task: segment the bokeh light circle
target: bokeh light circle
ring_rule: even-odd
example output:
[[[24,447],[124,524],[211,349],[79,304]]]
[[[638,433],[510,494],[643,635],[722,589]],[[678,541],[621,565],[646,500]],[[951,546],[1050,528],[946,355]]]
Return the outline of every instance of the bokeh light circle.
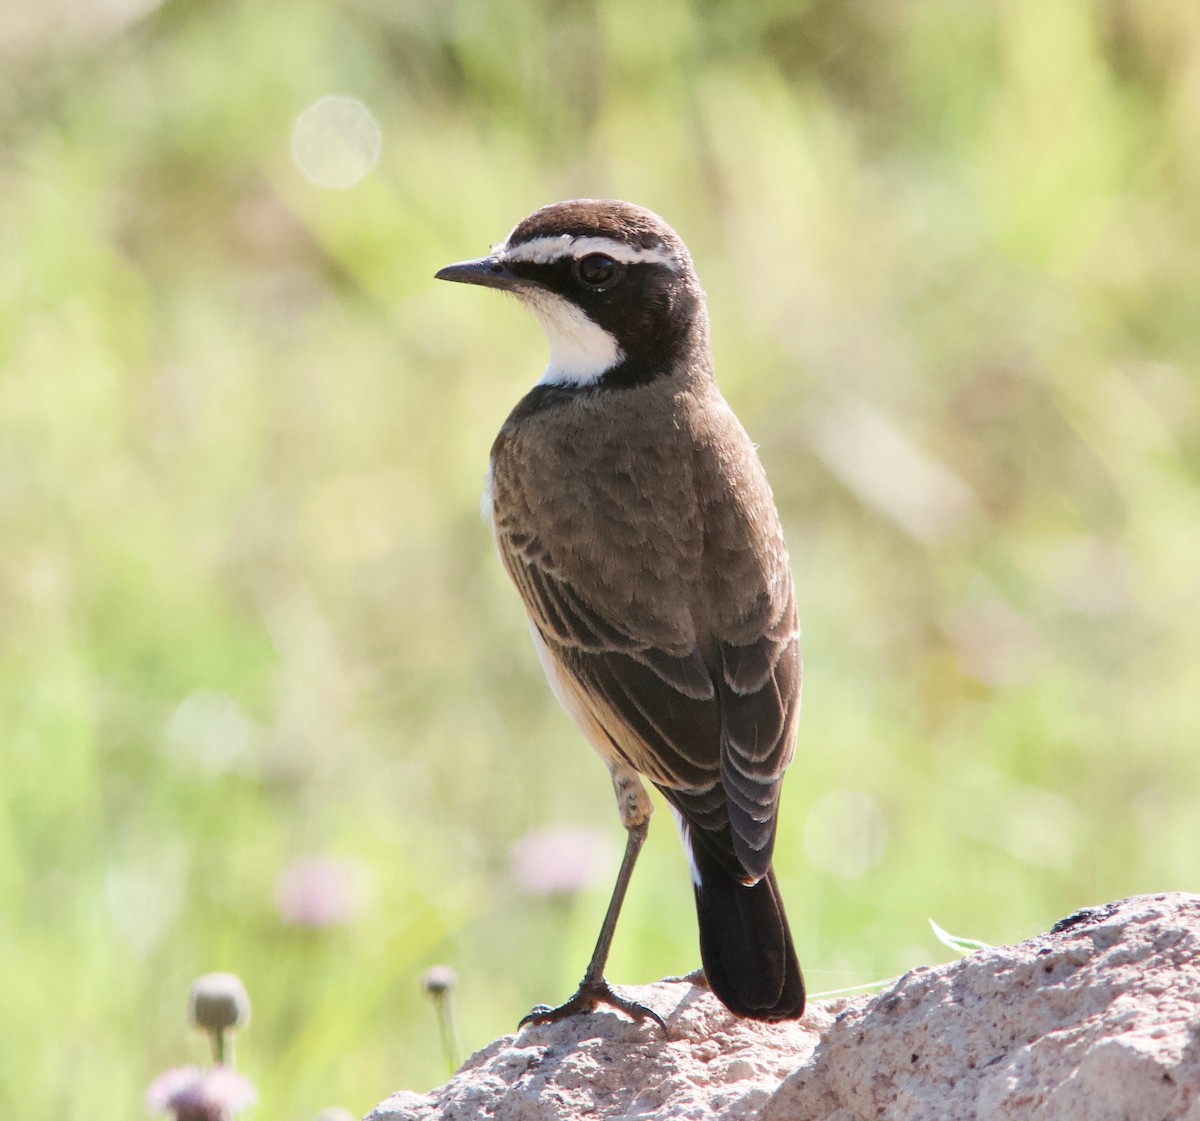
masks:
[[[314,185],[334,189],[346,189],[356,184],[376,166],[381,152],[382,132],[377,120],[364,103],[356,98],[342,95],[326,95],[315,101],[296,117],[291,136],[291,154],[296,167]]]

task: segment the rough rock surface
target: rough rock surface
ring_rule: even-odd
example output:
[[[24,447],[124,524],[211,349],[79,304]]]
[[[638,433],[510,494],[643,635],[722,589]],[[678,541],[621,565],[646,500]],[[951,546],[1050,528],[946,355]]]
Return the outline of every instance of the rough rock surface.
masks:
[[[665,981],[644,987],[622,986],[620,991],[655,1009],[667,1021],[668,1037],[651,1021],[638,1025],[618,1013],[602,1010],[549,1025],[524,1027],[516,1035],[504,1036],[471,1057],[449,1082],[425,1097],[401,1091],[371,1112],[368,1121],[472,1121],[495,1118],[499,1121],[559,1121],[570,1118],[636,1118],[741,1119],[755,1116],[781,1081],[811,1054],[819,1039],[818,1026],[831,1027],[832,1014],[818,1006],[800,1022],[766,1025],[737,1019],[707,991],[683,980]]]
[[[661,1011],[670,1035],[606,1012],[506,1035],[472,1057],[446,1085],[425,1096],[399,1092],[370,1113],[367,1121],[452,1121],[495,1118],[501,1121],[561,1121],[568,1118],[757,1118],[763,1121],[1161,1121],[1200,1121],[1200,895],[1141,896],[1073,914],[1048,933],[1015,946],[982,950],[949,965],[914,970],[874,997],[843,1001],[814,1001],[802,1022],[775,1026],[738,1021],[707,992],[682,981],[622,990]]]

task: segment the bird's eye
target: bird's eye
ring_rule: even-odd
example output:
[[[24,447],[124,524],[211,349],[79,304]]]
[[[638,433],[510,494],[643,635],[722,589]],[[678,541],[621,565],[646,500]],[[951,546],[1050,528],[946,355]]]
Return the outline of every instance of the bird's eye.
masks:
[[[598,290],[602,290],[612,286],[619,278],[621,270],[620,265],[611,257],[602,253],[591,253],[575,262],[575,273],[579,280],[589,287]]]

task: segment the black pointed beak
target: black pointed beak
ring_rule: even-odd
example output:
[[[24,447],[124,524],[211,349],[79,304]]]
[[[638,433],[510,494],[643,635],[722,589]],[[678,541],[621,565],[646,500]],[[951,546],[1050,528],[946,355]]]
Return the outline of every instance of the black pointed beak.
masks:
[[[477,285],[505,290],[512,290],[524,283],[498,257],[490,256],[484,258],[451,264],[439,270],[435,275],[435,279]]]

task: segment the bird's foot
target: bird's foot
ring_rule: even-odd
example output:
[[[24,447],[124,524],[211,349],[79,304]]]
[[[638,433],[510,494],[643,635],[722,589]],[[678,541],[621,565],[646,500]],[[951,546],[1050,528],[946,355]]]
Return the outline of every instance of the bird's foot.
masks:
[[[680,976],[671,976],[663,978],[664,981],[670,983],[689,983],[697,987],[712,990],[702,966],[688,973]]]
[[[539,1004],[519,1022],[519,1028],[529,1024],[539,1025],[556,1022],[572,1015],[590,1013],[600,1005],[605,1005],[622,1011],[637,1023],[652,1020],[667,1034],[666,1023],[654,1010],[645,1005],[621,996],[619,996],[602,977],[594,981],[585,980],[574,995],[565,1003],[555,1008]]]

